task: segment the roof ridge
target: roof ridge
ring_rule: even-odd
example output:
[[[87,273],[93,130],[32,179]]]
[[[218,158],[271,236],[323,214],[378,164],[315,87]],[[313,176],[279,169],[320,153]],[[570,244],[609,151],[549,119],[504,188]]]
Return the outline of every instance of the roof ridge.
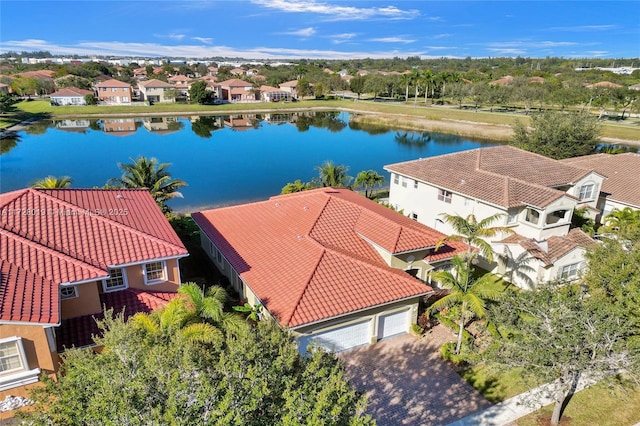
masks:
[[[305,294],[309,288],[311,282],[318,268],[328,249],[318,242],[312,239],[316,244],[322,247],[322,252],[317,261],[309,276],[306,281],[305,285],[294,304],[294,309],[288,317],[283,323],[288,324],[295,315]]]
[[[183,247],[179,247],[170,242],[164,240],[155,236],[139,230],[133,227],[108,218],[106,216],[97,214],[95,215],[89,214],[90,217],[124,230],[130,231],[137,235],[145,237],[162,244],[171,246],[173,248],[183,249]],[[78,209],[85,210],[79,206],[56,197],[45,193],[46,189],[41,190],[34,190],[43,195],[59,202],[65,205],[72,206]],[[101,189],[89,189],[86,191],[104,191]],[[149,191],[141,189],[133,189],[147,192]],[[78,188],[77,188],[73,190],[83,190]],[[110,191],[119,191],[117,190],[107,190]]]
[[[23,188],[25,189],[21,189],[1,194],[0,193],[0,197],[6,197],[15,194],[15,197],[9,198],[8,199],[4,204],[0,204],[0,208],[1,208],[11,203],[25,195],[27,193],[28,193],[30,188]]]

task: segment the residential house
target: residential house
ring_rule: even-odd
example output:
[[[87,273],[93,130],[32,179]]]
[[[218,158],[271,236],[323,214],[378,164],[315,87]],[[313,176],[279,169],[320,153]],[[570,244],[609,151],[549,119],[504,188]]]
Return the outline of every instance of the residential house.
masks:
[[[629,207],[640,211],[640,153],[627,153],[614,155],[603,153],[560,160],[565,164],[586,169],[592,169],[602,175],[607,176],[600,189],[597,207],[602,212],[600,219],[604,217],[616,208],[620,210]]]
[[[50,95],[50,101],[51,105],[58,106],[67,106],[65,105],[82,106],[87,105],[85,98],[85,96],[90,95],[94,95],[93,91],[82,89],[75,87],[67,87],[59,90],[55,92]]]
[[[1,83],[0,84],[0,93],[9,93],[11,92],[9,84]]]
[[[60,189],[28,189],[0,194],[0,355],[0,400],[9,394],[25,396],[27,386],[37,382],[41,373],[54,374],[58,368],[58,354],[66,348],[94,345],[91,336],[99,332],[94,317],[101,318],[104,306],[124,313],[126,317],[140,311],[147,312],[173,298],[180,283],[179,259],[188,255],[186,250],[147,190]]]
[[[279,83],[279,88],[284,91],[286,91],[290,93],[292,98],[296,98],[296,100],[298,96],[296,87],[297,89],[298,80],[292,80],[290,81],[284,82],[280,84]]]
[[[384,166],[391,174],[389,203],[412,218],[447,234],[453,233],[452,227],[443,221],[442,213],[465,216],[472,214],[481,219],[497,214],[503,214],[502,220],[495,224],[509,227],[517,234],[502,242],[504,235],[491,242],[495,251],[500,254],[510,251],[508,244],[524,241],[532,258],[536,258],[535,249],[548,253],[548,259],[531,266],[534,270],[528,272],[528,282],[536,284],[539,280],[546,281],[559,276],[563,277],[565,268],[575,269],[584,266],[583,259],[573,258],[570,253],[551,249],[550,244],[572,245],[577,242],[584,248],[588,239],[569,235],[573,211],[583,208],[592,218],[598,214],[597,202],[604,176],[592,169],[577,167],[509,146],[494,146],[400,163]],[[490,270],[505,269],[503,264],[481,265]],[[507,255],[512,261],[516,257]],[[572,272],[571,279],[577,275]]]
[[[259,87],[260,95],[262,101],[267,102],[290,101],[292,94],[288,91],[277,88],[270,86],[264,85]]]
[[[113,79],[104,81],[95,85],[95,88],[99,102],[111,105],[131,104],[133,95],[131,85],[127,83]]]
[[[182,97],[188,97],[191,84],[193,80],[189,77],[182,75],[177,75],[168,78],[168,82],[174,85],[179,92]]]
[[[175,85],[155,79],[151,79],[153,80],[141,81],[138,84],[140,95],[140,100],[152,103],[175,102]]]
[[[321,188],[313,190],[273,197],[264,201],[194,213],[192,217],[201,230],[202,247],[240,296],[251,305],[262,304],[264,314],[295,334],[303,353],[312,341],[330,350],[339,352],[409,331],[416,318],[419,299],[433,290],[426,282],[429,270],[446,267],[453,254],[466,250],[463,244],[445,245],[435,252],[435,245],[444,235],[347,189]]]
[[[221,91],[221,96],[224,101],[233,102],[253,102],[257,100],[255,92],[253,89],[253,84],[236,78],[217,83]]]

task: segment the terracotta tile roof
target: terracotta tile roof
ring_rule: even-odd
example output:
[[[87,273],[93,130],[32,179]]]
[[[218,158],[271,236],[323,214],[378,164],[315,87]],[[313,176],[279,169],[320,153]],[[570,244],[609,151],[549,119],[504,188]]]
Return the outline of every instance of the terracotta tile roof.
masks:
[[[139,312],[149,313],[160,307],[164,306],[179,293],[143,291],[138,289],[129,288],[121,291],[100,294],[101,305],[107,309],[113,309],[113,315],[123,313],[125,320]],[[59,353],[63,352],[65,348],[90,346],[94,345],[93,336],[102,335],[95,321],[104,319],[104,313],[92,315],[87,315],[63,320],[60,327],[56,329],[57,348]]]
[[[253,87],[252,83],[247,82],[240,79],[234,78],[235,79],[230,79],[217,83],[222,87]]]
[[[640,208],[640,154],[635,153],[613,154],[597,154],[561,160],[563,163],[582,168],[593,169],[606,177],[601,188],[601,192],[607,195],[608,200],[609,199]]]
[[[58,305],[59,294],[58,285],[40,275],[35,274],[0,258],[0,321],[39,323],[40,324],[58,324],[60,320]]]
[[[145,81],[141,81],[137,84],[145,88],[171,88],[175,87],[171,84],[160,80],[154,79],[149,80]]]
[[[537,242],[534,240],[518,234],[513,234],[500,241],[500,243],[509,244],[518,244],[528,251],[531,257],[539,260],[547,267],[551,266],[559,259],[578,247],[588,248],[597,243],[594,240],[578,228],[574,228],[565,236],[553,236],[543,242]]]
[[[57,285],[104,278],[108,275],[108,267],[154,259],[187,256],[187,251],[148,192],[143,190],[60,189],[56,190],[42,190],[29,188],[0,195],[0,260],[17,268],[10,277],[22,277],[7,282],[7,288],[1,292],[0,306],[15,306],[9,315],[17,317],[28,308],[17,306],[21,303],[32,303],[33,310],[48,305],[50,321],[57,320],[58,304]],[[36,284],[41,279],[56,284],[55,297],[43,292],[35,292],[33,298],[20,298],[29,291],[25,286]]]
[[[168,81],[173,82],[189,82],[193,80],[189,77],[184,75],[177,75],[169,78],[168,77]]]
[[[90,94],[94,94],[94,92],[89,90],[82,89],[75,87],[67,87],[59,90],[49,95],[51,97],[75,97],[79,96],[83,97]]]
[[[402,271],[389,267],[369,242],[392,253],[433,247],[443,234],[411,220],[352,191],[343,189],[321,188],[314,190],[274,197],[266,201],[194,213],[192,217],[219,249],[265,306],[284,325],[295,327],[383,304],[427,293],[431,289]],[[438,256],[451,257],[454,251],[446,246]]]
[[[482,148],[384,166],[386,170],[420,180],[444,189],[478,199],[506,208],[528,205],[543,207],[563,196],[570,196],[564,192],[553,188],[571,184],[591,172],[593,170],[576,167],[529,152],[508,146],[497,146],[488,148]]]
[[[131,84],[114,79],[110,79],[95,85],[95,87],[102,88],[102,87],[109,88],[131,88]]]
[[[279,84],[280,88],[285,87],[296,88],[297,84],[298,84],[298,80],[293,80],[285,82]]]

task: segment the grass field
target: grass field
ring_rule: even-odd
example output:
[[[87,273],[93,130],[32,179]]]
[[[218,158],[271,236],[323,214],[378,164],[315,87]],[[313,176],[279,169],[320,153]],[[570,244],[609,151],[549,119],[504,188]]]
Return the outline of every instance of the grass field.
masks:
[[[522,113],[504,112],[492,112],[483,110],[463,109],[447,106],[426,106],[420,103],[378,102],[348,99],[339,100],[308,100],[286,103],[267,103],[208,105],[169,103],[150,106],[59,106],[53,107],[45,100],[24,101],[15,105],[17,112],[0,116],[0,128],[5,128],[32,116],[71,117],[172,114],[179,115],[224,114],[235,112],[290,111],[315,109],[330,110],[344,110],[362,113],[371,113],[385,119],[384,123],[394,123],[399,127],[405,126],[412,129],[422,125],[417,119],[432,125],[424,127],[445,131],[465,126],[470,128],[462,132],[468,136],[474,131],[473,137],[496,138],[496,128],[505,134],[505,127],[512,126],[518,119],[527,124],[530,118]],[[624,122],[603,122],[602,137],[625,140],[631,143],[640,141],[640,123],[635,119],[629,119]]]

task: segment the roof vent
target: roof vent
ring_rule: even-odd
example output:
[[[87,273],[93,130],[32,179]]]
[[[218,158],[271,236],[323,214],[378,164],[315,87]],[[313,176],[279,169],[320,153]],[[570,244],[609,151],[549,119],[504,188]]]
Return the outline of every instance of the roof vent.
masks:
[[[309,210],[308,209],[308,206],[304,206],[303,209],[305,211]]]
[[[122,194],[117,194],[116,197],[118,199],[122,199],[124,198]]]
[[[298,234],[296,238],[297,238],[298,241],[302,240],[303,236],[302,238],[302,235]]]
[[[462,179],[461,179],[460,183],[463,185],[466,184],[466,180]]]
[[[275,204],[275,207],[279,207],[280,205],[279,201],[278,203],[277,201]]]

